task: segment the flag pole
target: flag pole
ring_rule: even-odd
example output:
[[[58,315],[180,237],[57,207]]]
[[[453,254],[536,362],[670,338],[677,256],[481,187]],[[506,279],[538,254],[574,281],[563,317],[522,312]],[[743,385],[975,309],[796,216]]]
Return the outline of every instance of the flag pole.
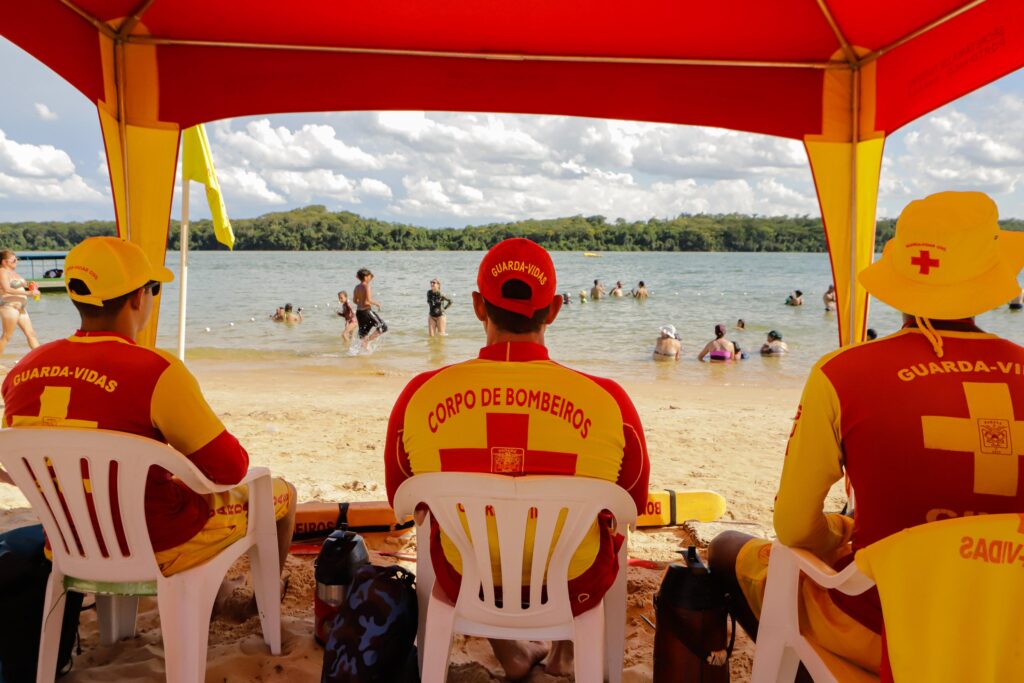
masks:
[[[187,292],[187,278],[189,235],[189,205],[190,183],[189,178],[183,178],[182,187],[182,213],[180,227],[180,259],[179,304],[178,356],[181,361],[185,361],[186,308]]]

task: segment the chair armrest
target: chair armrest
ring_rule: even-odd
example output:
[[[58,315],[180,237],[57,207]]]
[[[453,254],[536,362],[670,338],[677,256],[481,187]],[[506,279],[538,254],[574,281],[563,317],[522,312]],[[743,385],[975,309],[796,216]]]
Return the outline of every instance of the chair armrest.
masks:
[[[784,547],[792,554],[800,570],[816,583],[825,588],[838,590],[849,595],[859,595],[873,586],[875,582],[859,571],[856,563],[852,562],[841,571],[837,572],[826,563],[809,551],[797,548]]]
[[[271,478],[271,472],[269,468],[264,466],[257,466],[250,468],[240,482],[234,486],[249,483],[263,477]]]
[[[202,478],[202,488],[193,489],[203,493],[218,493],[228,491],[238,486],[252,484],[265,477],[268,479],[268,486],[271,474],[268,467],[259,466],[250,468],[241,480],[234,484],[219,484],[212,481],[200,474]]]

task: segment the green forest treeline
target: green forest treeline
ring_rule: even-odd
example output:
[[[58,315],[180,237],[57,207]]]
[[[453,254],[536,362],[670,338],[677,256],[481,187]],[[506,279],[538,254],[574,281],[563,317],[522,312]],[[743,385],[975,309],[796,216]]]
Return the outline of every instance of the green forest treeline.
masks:
[[[826,244],[820,217],[764,217],[735,214],[705,215],[681,215],[675,218],[630,222],[619,219],[611,223],[603,216],[578,216],[454,228],[433,229],[366,218],[350,212],[330,212],[318,205],[232,221],[236,239],[235,250],[284,250],[293,251],[342,250],[484,250],[503,239],[514,236],[528,237],[551,250],[581,251],[730,251],[825,252]],[[21,250],[67,250],[88,236],[116,234],[113,221],[35,222],[0,223],[0,247]],[[215,241],[210,220],[193,222],[190,232],[190,248],[200,250],[226,249]],[[877,223],[879,246],[892,236],[895,221],[888,218]],[[171,225],[170,249],[179,248],[179,226],[176,220]],[[1024,230],[1024,220],[1012,219],[1002,222],[1004,229]]]

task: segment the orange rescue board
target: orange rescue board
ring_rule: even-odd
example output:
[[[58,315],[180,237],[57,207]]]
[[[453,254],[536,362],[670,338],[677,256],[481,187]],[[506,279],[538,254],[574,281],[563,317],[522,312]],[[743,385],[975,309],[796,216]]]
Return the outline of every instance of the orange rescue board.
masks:
[[[361,534],[380,533],[400,535],[412,528],[413,522],[411,516],[401,521],[396,518],[394,512],[385,500],[366,502],[324,503],[316,502],[302,503],[297,506],[295,528],[292,539],[293,543],[321,540],[345,523],[348,529]]]

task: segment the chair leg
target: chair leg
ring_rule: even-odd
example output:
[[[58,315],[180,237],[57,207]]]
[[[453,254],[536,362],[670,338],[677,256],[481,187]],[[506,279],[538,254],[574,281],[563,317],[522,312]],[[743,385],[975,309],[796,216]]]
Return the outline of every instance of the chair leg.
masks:
[[[604,610],[598,606],[574,618],[573,622],[574,634],[573,640],[574,654],[574,674],[576,683],[602,683],[604,676],[605,656],[604,649],[605,645],[604,634]]]
[[[158,603],[164,650],[166,679],[168,683],[196,683],[204,680],[211,613],[221,577],[199,572],[186,572],[160,581],[158,587]]]
[[[37,683],[52,683],[55,679],[65,605],[64,576],[52,570],[47,584],[43,609],[43,617],[38,658],[36,679]]]
[[[766,638],[765,629],[760,629],[755,654],[751,676],[751,683],[789,683],[795,679],[800,662],[800,658],[792,647],[787,646],[785,639],[778,639]]]
[[[605,621],[604,626],[605,674],[609,683],[620,683],[622,678],[626,627],[627,569],[628,562],[625,556],[625,544],[623,544],[623,551],[620,557],[619,568],[615,581],[604,596],[603,605]]]
[[[281,580],[276,537],[261,535],[256,545],[250,548],[248,552],[253,583],[264,639],[273,655],[279,655],[281,651],[281,597],[280,592]]]
[[[419,670],[422,676],[424,654],[426,650],[425,638],[427,631],[427,617],[433,585],[432,576],[418,575],[416,588],[417,594],[418,617],[417,640],[417,652]],[[429,557],[426,562],[430,562]]]
[[[426,632],[430,633],[429,648],[423,647],[421,679],[422,683],[445,683],[448,669],[451,645],[454,633],[455,607],[449,603],[441,591],[439,584],[435,583],[434,592],[429,602],[425,626]]]
[[[136,633],[136,624],[138,601],[138,596],[124,596],[102,595],[97,594],[95,597],[100,635],[100,644],[109,645],[124,639],[134,638]]]

